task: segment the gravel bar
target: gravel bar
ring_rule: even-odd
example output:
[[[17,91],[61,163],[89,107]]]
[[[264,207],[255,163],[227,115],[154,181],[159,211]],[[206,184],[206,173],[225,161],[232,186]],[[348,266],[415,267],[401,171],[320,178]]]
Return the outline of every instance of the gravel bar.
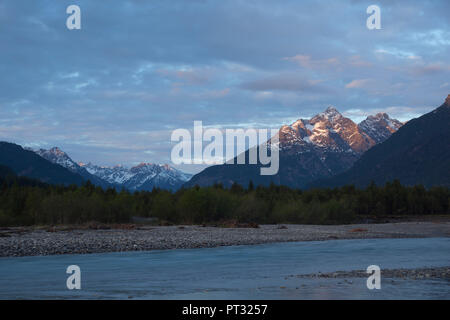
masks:
[[[191,248],[200,248],[235,245],[249,245],[278,242],[311,241],[342,239],[405,238],[450,237],[450,221],[441,222],[409,222],[374,224],[333,225],[261,225],[256,228],[225,228],[202,226],[131,226],[121,228],[101,229],[71,229],[66,227],[41,229],[37,228],[0,228],[0,257],[45,255],[98,253],[107,252],[138,251],[162,249]]]
[[[450,267],[449,266],[445,267],[431,267],[427,268],[407,269],[389,269],[381,270],[381,277],[386,278],[408,279],[412,280],[429,279],[446,279],[450,280]],[[352,271],[340,271],[329,273],[315,273],[311,274],[291,275],[285,278],[305,278],[314,279],[327,278],[334,279],[345,278],[343,279],[352,278],[366,278],[370,275],[364,270],[354,270]]]

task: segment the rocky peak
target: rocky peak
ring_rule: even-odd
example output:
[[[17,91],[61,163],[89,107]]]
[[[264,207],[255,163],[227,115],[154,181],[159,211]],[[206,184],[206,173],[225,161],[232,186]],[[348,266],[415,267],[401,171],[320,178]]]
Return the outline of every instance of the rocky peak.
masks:
[[[56,147],[52,147],[52,148],[48,150],[44,149],[32,150],[33,151],[40,156],[49,161],[53,163],[58,164],[74,172],[77,172],[80,167],[77,163],[76,163],[63,151],[60,148]]]
[[[67,156],[67,154],[58,147],[52,147],[52,148],[47,150],[42,148],[37,150],[35,150],[35,152],[42,156],[42,154],[51,155],[60,157],[65,156]]]
[[[325,111],[320,113],[312,118],[310,122],[313,123],[317,123],[315,122],[326,120],[330,122],[331,123],[333,123],[343,118],[343,117],[339,111],[333,106],[329,106]]]
[[[366,151],[375,144],[386,140],[389,136],[403,125],[400,121],[390,118],[387,113],[381,112],[367,118],[358,125],[350,119],[345,117],[333,106],[329,106],[326,110],[316,115],[309,120],[305,119],[300,119],[289,125],[282,126],[279,132],[280,146],[286,148],[296,150],[300,148],[303,153],[306,149],[317,148],[325,150],[343,152],[354,152],[359,154]]]
[[[140,168],[151,167],[155,166],[151,163],[147,163],[143,162],[139,164],[134,167],[135,168]]]
[[[329,105],[331,106],[328,106],[326,110],[325,109],[324,114],[332,116],[339,115],[341,115],[337,109],[333,106]]]
[[[364,132],[373,140],[377,143],[379,143],[385,140],[393,133],[399,129],[403,124],[403,123],[395,119],[390,118],[388,114],[384,113],[378,113],[374,116],[369,116],[358,125],[359,129]]]
[[[56,154],[65,154],[65,152],[64,152],[58,147],[52,147],[49,151]]]
[[[323,151],[355,152],[360,153],[366,150],[374,144],[369,137],[359,130],[358,126],[351,119],[344,117],[334,106],[329,106],[326,110],[316,115],[309,120],[305,119],[300,119],[289,126],[282,126],[279,133],[280,143],[281,147],[291,149],[297,152],[304,152],[307,150],[320,148]]]
[[[448,94],[447,99],[446,97],[445,104],[448,106],[450,106],[450,94]]]
[[[378,113],[374,116],[368,116],[373,118],[376,119],[389,119],[389,115],[387,113],[383,113],[382,112]]]

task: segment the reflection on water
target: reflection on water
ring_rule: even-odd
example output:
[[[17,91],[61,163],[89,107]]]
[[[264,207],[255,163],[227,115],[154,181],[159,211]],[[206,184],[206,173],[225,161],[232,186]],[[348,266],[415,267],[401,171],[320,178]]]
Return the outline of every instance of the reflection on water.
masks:
[[[380,299],[450,299],[450,284],[448,280],[433,279],[421,280],[382,279],[382,290],[367,290],[365,278],[343,279],[301,279],[287,276],[309,273],[364,269],[373,264],[379,265],[382,269],[427,267],[432,266],[449,266],[450,238],[429,238],[424,239],[389,239],[345,240],[281,243],[252,246],[237,246],[202,249],[185,249],[138,252],[10,258],[0,258],[0,299],[52,299],[59,298],[72,299],[76,298],[89,299],[304,299],[357,299],[361,298]],[[66,267],[73,264],[80,266],[82,274],[82,290],[66,290]]]

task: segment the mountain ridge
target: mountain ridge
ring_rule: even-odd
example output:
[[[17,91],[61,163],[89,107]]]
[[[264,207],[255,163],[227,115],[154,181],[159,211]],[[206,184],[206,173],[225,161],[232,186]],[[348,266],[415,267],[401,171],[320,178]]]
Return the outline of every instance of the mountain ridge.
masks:
[[[188,187],[195,185],[205,186],[217,183],[221,183],[228,187],[235,182],[245,186],[251,181],[256,184],[267,185],[271,183],[282,184],[292,187],[301,188],[315,180],[330,177],[349,169],[358,158],[366,151],[378,143],[367,133],[357,124],[350,119],[343,116],[334,106],[329,106],[326,110],[314,116],[310,119],[299,119],[290,125],[283,125],[278,132],[278,145],[280,152],[280,166],[278,174],[273,176],[259,176],[260,165],[232,165],[226,164],[209,167],[196,175],[184,186]],[[366,127],[376,126],[384,128],[387,124],[387,119],[397,124],[402,124],[397,120],[386,117],[374,117],[371,122],[366,123]],[[387,133],[378,137],[378,141],[390,135],[390,131],[386,129]],[[248,157],[248,149],[245,156]],[[392,130],[396,130],[395,125]]]
[[[184,183],[190,179],[191,175],[180,171],[166,164],[161,165],[149,163],[142,163],[136,166],[130,168],[120,165],[112,167],[104,167],[95,165],[91,163],[86,164],[73,161],[64,151],[57,147],[53,147],[50,149],[36,149],[38,150],[29,149],[50,162],[57,164],[81,176],[86,180],[90,180],[94,184],[106,188],[112,187],[117,189],[124,188],[132,191],[151,190],[154,188],[159,188],[171,190],[178,190]]]
[[[59,147],[54,147],[48,150],[42,148],[35,150],[29,149],[37,154],[43,158],[55,164],[57,164],[69,170],[74,173],[78,174],[95,185],[99,186],[103,188],[110,188],[117,187],[113,184],[111,184],[91,174],[84,168],[74,161],[63,151]]]
[[[190,179],[192,175],[180,171],[166,164],[142,163],[136,166],[130,168],[120,165],[112,167],[98,166],[97,166],[90,163],[81,165],[90,173],[110,183],[121,185],[130,190],[150,190],[156,187],[171,190],[177,190],[186,182]]]

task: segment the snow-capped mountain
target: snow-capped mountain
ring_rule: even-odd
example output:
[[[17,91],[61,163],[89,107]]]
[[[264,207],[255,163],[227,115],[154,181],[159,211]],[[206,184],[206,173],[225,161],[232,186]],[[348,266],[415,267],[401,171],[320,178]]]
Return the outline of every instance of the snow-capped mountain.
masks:
[[[57,147],[54,147],[48,150],[44,149],[32,150],[33,151],[42,157],[49,161],[53,163],[58,164],[74,172],[78,173],[80,169],[81,169],[79,165],[75,162],[64,152]]]
[[[56,147],[47,150],[43,149],[35,150],[31,150],[45,159],[51,162],[62,166],[90,181],[94,184],[104,187],[108,187],[125,188],[131,190],[151,190],[155,187],[166,189],[175,190],[190,179],[191,175],[182,172],[167,165],[150,164],[144,163],[131,168],[127,168],[123,166],[107,167],[102,167],[91,164],[76,163],[63,151]]]
[[[400,122],[394,119],[390,119],[387,115],[369,117],[359,125],[344,116],[334,107],[330,106],[325,111],[318,114],[309,119],[299,119],[290,125],[285,125],[281,127],[278,133],[279,140],[278,144],[280,161],[278,174],[271,176],[261,176],[258,165],[222,165],[210,167],[193,177],[185,186],[201,185],[199,186],[210,185],[220,182],[228,186],[235,182],[245,186],[251,181],[256,184],[267,185],[271,183],[287,185],[293,187],[304,188],[310,181],[331,177],[348,169],[360,158],[362,154],[376,144],[386,139],[401,126]],[[259,147],[265,147],[264,143]]]
[[[95,176],[90,174],[87,170],[83,168],[74,161],[63,151],[57,147],[54,147],[48,150],[44,149],[36,149],[38,150],[28,149],[33,151],[40,156],[45,159],[53,163],[64,167],[74,173],[78,174],[86,180],[90,180],[94,184],[105,188],[112,187],[110,184],[99,178]]]
[[[350,119],[344,116],[334,107],[330,106],[325,111],[318,114],[309,119],[300,119],[289,125],[282,126],[279,131],[279,145],[281,154],[289,159],[290,164],[295,162],[306,171],[311,178],[319,178],[323,176],[332,176],[349,169],[360,156],[374,145],[384,141],[403,124],[399,120],[392,119],[386,114],[379,114],[369,117],[358,125]]]
[[[86,164],[79,164],[91,174],[96,176],[112,184],[120,185],[130,190],[151,190],[155,187],[172,190],[175,190],[179,188],[193,176],[191,175],[180,171],[166,164],[163,165],[147,163],[142,163],[136,166],[129,168],[120,165],[112,167],[101,167],[90,163]]]
[[[124,184],[127,180],[133,176],[133,175],[129,173],[129,169],[121,165],[118,165],[113,167],[109,167],[99,166],[89,163],[85,164],[80,162],[79,165],[85,169],[91,174],[96,176],[109,183],[114,184],[120,185]]]
[[[373,140],[377,143],[383,142],[385,140],[402,126],[403,126],[403,123],[395,119],[391,119],[388,114],[384,113],[378,113],[374,116],[369,116],[357,126],[368,135]]]
[[[336,108],[330,106],[323,112],[318,114],[310,119],[300,119],[290,125],[281,127],[279,133],[280,147],[286,149],[300,146],[307,147],[312,147],[329,151],[346,152],[352,152],[358,154],[363,153],[374,145],[384,141],[404,124],[396,119],[391,119],[387,113],[379,113],[373,116],[368,116],[365,120],[358,124],[340,114]]]
[[[364,152],[375,144],[375,141],[364,131],[359,128],[352,120],[341,115],[336,108],[330,106],[323,112],[318,114],[310,119],[300,119],[289,126],[285,125],[279,130],[279,139],[281,148],[288,149],[298,147],[301,149],[309,149],[313,148],[323,151],[346,152],[351,152],[359,154]]]

